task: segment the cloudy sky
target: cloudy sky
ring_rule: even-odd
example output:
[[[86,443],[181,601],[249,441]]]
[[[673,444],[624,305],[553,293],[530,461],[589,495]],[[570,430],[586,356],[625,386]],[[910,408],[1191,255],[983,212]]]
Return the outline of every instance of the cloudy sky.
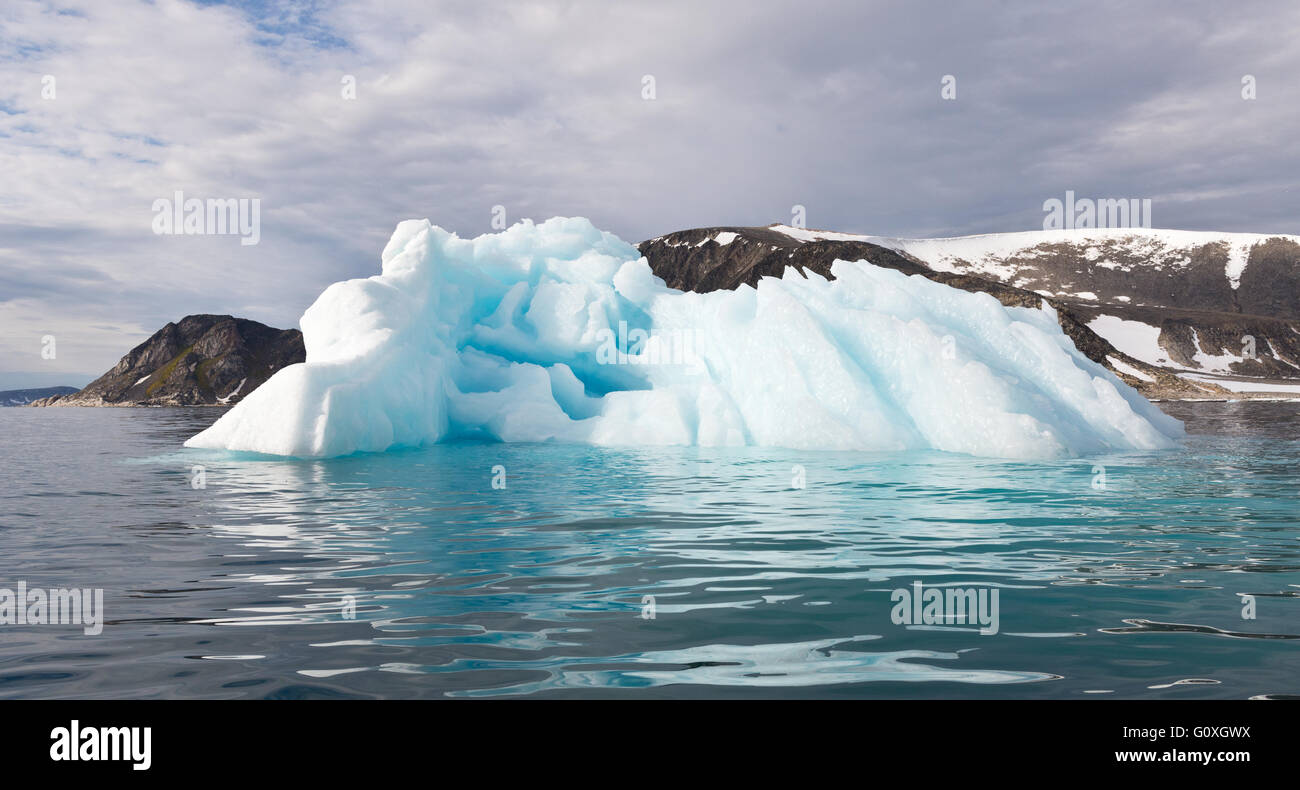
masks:
[[[790,221],[792,205],[806,206],[808,226],[898,236],[952,235],[1042,228],[1043,200],[1065,195],[1151,198],[1156,227],[1296,233],[1300,145],[1300,3],[1278,2],[783,2],[391,2],[4,2],[0,7],[0,388],[87,382],[166,322],[196,312],[230,313],[289,327],[329,282],[377,273],[379,251],[398,220],[423,217],[467,237],[490,231],[494,206],[504,206],[507,220],[578,214],[632,242],[686,227]],[[179,190],[187,197],[261,199],[261,241],[243,246],[237,236],[156,235],[153,204]],[[40,358],[45,335],[56,337],[57,359]],[[956,99],[941,98],[944,75],[955,77]],[[1256,99],[1242,99],[1244,76],[1254,77]],[[653,76],[654,99],[645,99],[645,76]]]

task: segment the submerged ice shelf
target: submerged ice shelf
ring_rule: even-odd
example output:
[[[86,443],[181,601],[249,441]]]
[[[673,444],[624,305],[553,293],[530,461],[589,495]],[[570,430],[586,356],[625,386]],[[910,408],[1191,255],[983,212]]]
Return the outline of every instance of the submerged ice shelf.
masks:
[[[971,293],[862,262],[837,261],[833,280],[794,271],[731,291],[684,293],[667,288],[633,246],[579,218],[555,218],[537,225],[527,220],[500,233],[464,240],[424,220],[401,222],[382,253],[382,275],[333,284],[301,317],[307,362],[284,368],[186,446],[307,457],[328,457],[468,437],[513,441],[557,441],[605,444],[760,445],[800,448],[892,450],[927,448],[995,457],[1048,458],[1115,449],[1155,449],[1173,446],[1183,427],[1080,352],[1062,332],[1051,308],[1006,307],[987,294]]]

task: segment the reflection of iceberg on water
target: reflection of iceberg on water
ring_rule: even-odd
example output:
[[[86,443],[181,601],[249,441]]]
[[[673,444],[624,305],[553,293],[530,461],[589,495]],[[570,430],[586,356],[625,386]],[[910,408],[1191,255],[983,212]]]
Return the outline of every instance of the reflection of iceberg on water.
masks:
[[[634,247],[580,219],[554,219],[468,240],[423,221],[401,222],[382,254],[382,275],[330,285],[301,318],[308,360],[279,372],[186,446],[321,458],[468,437],[512,441],[556,441],[606,444],[759,445],[798,448],[881,450],[927,448],[999,457],[1043,458],[1114,449],[1154,449],[1172,446],[1182,427],[1078,350],[1061,331],[1051,308],[1006,307],[987,294],[970,293],[861,262],[836,262],[833,281],[791,270],[752,287],[696,295],[666,288]]]

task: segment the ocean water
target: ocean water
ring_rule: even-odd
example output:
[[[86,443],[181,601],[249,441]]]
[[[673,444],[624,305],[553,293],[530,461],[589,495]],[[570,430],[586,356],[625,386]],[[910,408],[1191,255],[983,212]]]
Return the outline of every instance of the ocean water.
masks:
[[[880,454],[674,448],[634,449],[470,443],[322,461],[267,459],[179,447],[221,413],[214,409],[0,409],[0,587],[103,589],[105,625],[95,636],[74,625],[0,625],[0,698],[402,698],[477,697],[1245,698],[1300,696],[1300,403],[1162,403],[1192,434],[1178,451],[1119,454],[1046,463],[1007,462],[938,453]],[[894,595],[919,583],[997,597],[997,633],[981,633],[980,623],[896,624]]]

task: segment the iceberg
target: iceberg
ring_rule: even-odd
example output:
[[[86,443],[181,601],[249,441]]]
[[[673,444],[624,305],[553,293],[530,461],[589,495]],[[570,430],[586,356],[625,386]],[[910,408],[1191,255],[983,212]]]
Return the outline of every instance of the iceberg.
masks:
[[[501,232],[465,240],[425,220],[400,222],[382,254],[381,274],[330,285],[301,318],[307,360],[278,372],[185,446],[314,458],[371,452],[465,438],[518,442],[727,446],[756,445],[804,449],[889,451],[931,449],[983,456],[1028,459],[1065,457],[1104,451],[1172,448],[1184,430],[1120,379],[1079,352],[1061,330],[1052,308],[1006,307],[987,294],[971,293],[860,261],[836,261],[830,279],[794,270],[733,291],[683,292],[666,287],[635,247],[579,218],[554,218],[538,224],[526,220]]]

